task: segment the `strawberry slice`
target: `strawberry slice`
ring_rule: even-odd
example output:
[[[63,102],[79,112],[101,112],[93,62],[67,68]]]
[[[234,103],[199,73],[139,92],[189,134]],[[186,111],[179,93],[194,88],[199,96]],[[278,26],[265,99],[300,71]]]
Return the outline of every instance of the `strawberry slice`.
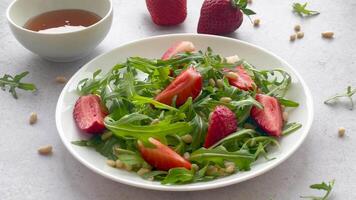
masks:
[[[171,82],[161,93],[157,95],[155,99],[160,102],[169,105],[171,105],[174,97],[177,96],[176,103],[177,107],[185,103],[188,98],[191,97],[194,99],[199,95],[202,89],[202,78],[200,74],[193,67],[189,67],[188,69],[184,71]]]
[[[73,116],[77,125],[79,129],[87,133],[100,133],[105,129],[104,120],[105,116],[107,115],[103,108],[102,109],[100,98],[96,95],[88,95],[86,96],[81,96],[76,102],[73,112]]]
[[[249,76],[245,69],[241,66],[237,66],[233,71],[234,72],[238,75],[237,78],[228,77],[229,83],[229,84],[238,88],[245,91],[253,90],[254,88],[254,84],[255,84],[251,77]]]
[[[154,148],[145,147],[139,140],[138,144],[138,148],[144,160],[159,170],[164,170],[166,171],[172,168],[181,167],[183,167],[187,169],[191,169],[191,163],[178,154],[170,148],[157,140],[153,138],[149,138],[149,142],[155,146]]]
[[[163,55],[161,59],[163,60],[167,60],[171,58],[177,54],[179,53],[190,52],[194,51],[195,49],[195,47],[193,43],[189,41],[181,41],[172,45]]]
[[[233,112],[228,108],[224,106],[217,106],[211,114],[209,122],[208,132],[205,140],[204,147],[208,148],[213,145],[220,140],[237,130],[237,120],[234,112]]]
[[[273,97],[267,95],[261,94],[257,94],[256,96],[256,100],[262,104],[264,108],[262,109],[255,107],[252,108],[250,113],[252,118],[256,121],[257,125],[270,136],[277,136],[277,137],[281,136],[282,132],[283,124],[283,119],[282,114],[281,107],[277,99]]]

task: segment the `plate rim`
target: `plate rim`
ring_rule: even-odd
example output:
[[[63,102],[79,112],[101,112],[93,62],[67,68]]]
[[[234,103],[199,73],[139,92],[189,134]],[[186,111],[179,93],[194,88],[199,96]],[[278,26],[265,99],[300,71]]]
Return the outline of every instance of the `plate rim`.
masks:
[[[271,170],[279,165],[292,156],[305,140],[309,134],[314,118],[314,105],[312,96],[309,88],[301,76],[296,69],[283,59],[272,52],[266,49],[248,42],[239,40],[234,38],[205,34],[187,33],[182,33],[178,34],[169,34],[147,37],[123,43],[123,44],[99,55],[92,59],[75,72],[62,90],[58,99],[56,107],[55,119],[57,131],[63,143],[72,156],[78,160],[82,164],[94,172],[116,182],[140,188],[161,191],[196,191],[214,189],[236,184],[259,176]],[[305,132],[294,148],[291,149],[289,153],[279,159],[275,162],[269,165],[257,172],[239,179],[234,179],[209,185],[184,185],[182,187],[171,185],[156,185],[143,183],[126,179],[122,179],[119,177],[115,176],[95,167],[75,152],[71,145],[64,136],[64,132],[60,122],[60,113],[61,103],[64,99],[65,93],[73,82],[75,77],[77,76],[90,65],[101,58],[110,53],[126,46],[154,39],[173,37],[171,38],[182,37],[197,37],[214,38],[228,40],[252,47],[264,52],[280,61],[284,65],[296,76],[302,87],[306,95],[307,115],[310,117],[306,124],[302,126],[305,127]]]

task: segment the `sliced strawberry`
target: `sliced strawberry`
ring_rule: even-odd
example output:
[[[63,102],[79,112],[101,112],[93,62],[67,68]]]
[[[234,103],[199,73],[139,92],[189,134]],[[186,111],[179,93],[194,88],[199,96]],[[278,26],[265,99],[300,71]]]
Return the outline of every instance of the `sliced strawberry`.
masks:
[[[256,100],[262,104],[264,108],[262,109],[256,108],[258,107],[253,107],[251,110],[251,116],[256,122],[259,127],[269,135],[272,136],[277,136],[277,137],[281,136],[282,132],[283,124],[283,119],[282,114],[281,107],[277,99],[273,97],[267,95],[261,94],[257,94],[256,96]]]
[[[202,89],[202,78],[200,74],[193,67],[189,67],[188,69],[184,71],[171,82],[161,93],[157,95],[155,99],[160,102],[169,105],[171,105],[174,97],[177,96],[176,101],[176,105],[179,106],[185,103],[188,98],[191,97],[194,99],[199,95]]]
[[[163,60],[167,60],[171,58],[177,54],[179,53],[190,52],[194,51],[195,49],[195,47],[193,43],[189,41],[181,41],[172,45],[163,55],[161,59]]]
[[[181,167],[185,167],[183,168],[190,169],[191,167],[191,163],[178,154],[170,148],[157,140],[153,138],[149,138],[149,142],[155,146],[155,147],[152,148],[146,147],[140,142],[138,142],[138,147],[140,152],[142,156],[145,161],[159,170],[166,170],[166,171],[172,168]]]
[[[208,148],[213,145],[220,140],[237,130],[237,120],[235,114],[228,108],[224,106],[217,106],[211,114],[209,122],[208,132],[205,140],[204,147]]]
[[[250,77],[245,69],[241,66],[237,66],[233,71],[238,75],[237,78],[233,78],[229,77],[228,76],[229,84],[238,88],[245,91],[253,90],[254,88],[254,84],[255,84],[251,77]]]
[[[96,95],[86,95],[88,96],[83,96],[78,99],[75,104],[73,112],[73,116],[77,125],[79,129],[87,133],[100,133],[105,129],[104,120],[105,116],[107,115],[103,108],[102,107],[100,102],[100,98]]]

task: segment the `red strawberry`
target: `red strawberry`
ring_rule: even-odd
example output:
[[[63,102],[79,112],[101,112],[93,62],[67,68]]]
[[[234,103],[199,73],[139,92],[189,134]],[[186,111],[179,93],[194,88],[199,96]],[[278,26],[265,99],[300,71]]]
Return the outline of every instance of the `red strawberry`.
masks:
[[[205,140],[204,147],[208,148],[213,145],[220,140],[237,130],[237,120],[235,114],[228,108],[224,106],[217,106],[211,114],[209,122],[208,132]]]
[[[154,23],[158,25],[168,26],[171,25],[176,25],[181,23],[185,20],[187,13],[187,5],[186,0],[146,0],[146,4],[149,12]]]
[[[240,89],[246,91],[255,89],[254,88],[254,84],[255,84],[251,77],[248,74],[245,69],[241,66],[238,66],[233,70],[236,74],[237,72],[238,77],[236,79],[229,77],[228,78],[230,85],[234,86]]]
[[[162,59],[163,60],[167,60],[171,58],[177,54],[179,53],[190,52],[194,51],[195,49],[195,47],[193,43],[189,41],[181,41],[174,44],[163,54]]]
[[[242,10],[245,14],[250,15],[254,14],[253,10],[246,9],[247,2],[240,3],[240,1],[232,0],[205,0],[202,6],[198,26],[198,33],[222,35],[234,32],[235,30],[239,28],[243,21],[243,15]]]
[[[104,120],[105,116],[107,115],[103,108],[102,107],[100,102],[100,98],[96,95],[86,95],[88,96],[83,96],[78,99],[74,107],[73,116],[77,125],[79,129],[87,133],[100,133],[105,129]]]
[[[145,147],[139,140],[138,145],[138,147],[140,152],[142,156],[145,161],[159,170],[168,170],[172,168],[181,167],[185,167],[183,168],[190,169],[191,167],[191,163],[178,154],[170,148],[157,140],[153,138],[149,138],[149,142],[155,146],[155,147],[151,148],[149,147]]]
[[[156,100],[167,105],[171,105],[173,100],[175,96],[177,96],[176,101],[176,105],[179,106],[184,104],[189,97],[191,97],[194,99],[199,95],[202,89],[202,77],[199,72],[195,71],[197,70],[192,67],[189,67],[189,68],[179,74],[161,93],[156,96],[155,100]]]
[[[264,108],[262,109],[256,108],[258,107],[253,107],[251,110],[251,116],[256,122],[259,127],[269,135],[272,136],[277,136],[277,137],[281,136],[282,132],[283,123],[281,107],[277,99],[274,97],[262,94],[257,94],[256,96],[256,100],[262,104]]]

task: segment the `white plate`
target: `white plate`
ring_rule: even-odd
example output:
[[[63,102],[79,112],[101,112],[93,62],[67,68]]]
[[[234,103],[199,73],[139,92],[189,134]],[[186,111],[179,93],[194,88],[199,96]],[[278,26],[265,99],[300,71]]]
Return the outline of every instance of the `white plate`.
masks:
[[[56,110],[56,123],[59,134],[64,144],[73,156],[90,169],[99,174],[118,182],[133,186],[149,189],[169,191],[187,191],[211,189],[226,186],[247,180],[262,174],[270,170],[280,164],[294,153],[302,143],[306,137],[311,126],[313,118],[313,106],[312,97],[307,86],[301,77],[292,66],[277,56],[266,50],[248,43],[230,38],[208,35],[186,34],[176,34],[153,37],[136,41],[126,44],[96,58],[84,66],[72,77],[64,88],[59,98]],[[259,68],[269,69],[278,67],[282,68],[291,73],[293,80],[291,88],[288,93],[287,97],[300,103],[299,108],[292,110],[289,116],[290,121],[294,121],[302,123],[303,127],[296,132],[281,139],[280,143],[281,147],[270,152],[270,157],[275,157],[276,159],[266,162],[263,158],[254,163],[250,171],[237,173],[233,175],[207,182],[173,186],[162,185],[158,182],[153,182],[144,180],[134,173],[130,173],[123,170],[112,168],[106,165],[106,159],[98,153],[90,149],[72,145],[71,141],[82,139],[88,136],[78,131],[72,116],[73,107],[78,97],[76,90],[77,83],[84,78],[91,77],[92,73],[100,67],[105,72],[112,68],[115,64],[125,61],[126,58],[132,56],[139,56],[151,58],[159,58],[173,42],[184,40],[192,41],[198,49],[205,49],[210,46],[215,52],[227,56],[237,54]]]

